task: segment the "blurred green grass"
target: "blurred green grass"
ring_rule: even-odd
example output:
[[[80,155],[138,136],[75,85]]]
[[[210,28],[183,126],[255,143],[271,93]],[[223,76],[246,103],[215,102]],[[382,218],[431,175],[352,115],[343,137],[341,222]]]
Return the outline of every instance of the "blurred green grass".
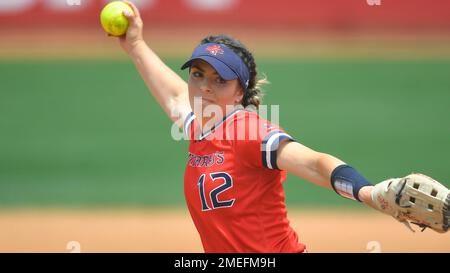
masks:
[[[16,61],[0,62],[0,205],[4,207],[25,206],[184,206],[183,187],[183,174],[187,153],[187,143],[174,141],[170,136],[171,123],[150,95],[130,61]],[[371,181],[376,182],[389,177],[403,176],[414,171],[426,173],[449,186],[450,173],[447,156],[450,152],[450,93],[450,60],[389,61],[385,60],[306,60],[279,61],[273,60],[260,60],[259,71],[267,75],[271,84],[265,86],[266,94],[264,104],[280,104],[280,125],[302,143],[314,149],[337,156],[358,169]],[[359,206],[352,202],[339,197],[333,192],[313,185],[290,175],[285,184],[287,204],[294,206]],[[183,60],[168,59],[167,63],[176,71]]]

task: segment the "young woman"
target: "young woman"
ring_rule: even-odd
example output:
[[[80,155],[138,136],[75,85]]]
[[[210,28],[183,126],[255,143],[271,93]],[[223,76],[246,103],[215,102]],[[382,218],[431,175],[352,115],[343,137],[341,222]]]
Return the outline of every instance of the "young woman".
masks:
[[[342,196],[359,201],[382,211],[389,210],[381,205],[394,201],[385,196],[386,188],[402,185],[400,179],[383,182],[377,189],[353,168],[334,156],[315,151],[299,143],[275,124],[266,121],[253,111],[260,106],[260,93],[255,61],[252,55],[239,41],[224,35],[206,37],[181,69],[189,68],[188,84],[163,63],[144,41],[142,35],[143,24],[137,8],[131,3],[127,2],[134,9],[134,14],[123,13],[130,20],[130,26],[125,36],[120,37],[120,44],[133,61],[152,94],[167,114],[185,133],[189,140],[189,152],[184,179],[185,198],[194,223],[199,232],[205,252],[305,252],[305,246],[299,242],[296,232],[289,226],[282,184],[288,172],[303,178],[322,187],[333,189]],[[204,112],[215,113],[208,116]],[[391,211],[384,211],[392,215]]]

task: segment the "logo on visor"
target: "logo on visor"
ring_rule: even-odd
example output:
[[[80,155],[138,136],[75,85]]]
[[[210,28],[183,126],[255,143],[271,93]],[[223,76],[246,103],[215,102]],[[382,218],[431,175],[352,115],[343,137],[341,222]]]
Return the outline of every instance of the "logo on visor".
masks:
[[[212,46],[208,46],[206,49],[210,54],[215,55],[220,54],[224,54],[224,50],[218,45],[210,45]]]

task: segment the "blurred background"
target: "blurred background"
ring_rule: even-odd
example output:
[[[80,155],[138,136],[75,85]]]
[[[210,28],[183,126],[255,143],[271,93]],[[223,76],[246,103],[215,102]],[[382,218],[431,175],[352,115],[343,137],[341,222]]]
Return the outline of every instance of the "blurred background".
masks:
[[[183,189],[183,174],[187,156],[187,142],[172,140],[170,133],[171,123],[151,96],[130,60],[121,49],[116,38],[107,37],[99,22],[100,10],[109,1],[91,0],[0,0],[0,252],[202,252],[201,244],[184,202]],[[315,0],[136,0],[144,21],[145,41],[171,67],[186,80],[187,73],[178,69],[195,46],[207,35],[226,33],[239,39],[254,53],[260,76],[265,75],[270,82],[265,88],[264,105],[280,105],[280,125],[304,145],[337,156],[355,167],[374,183],[415,172],[428,174],[449,187],[450,125],[450,2],[446,0],[353,0],[337,1]],[[413,234],[393,219],[290,175],[285,183],[286,199],[291,223],[311,252],[450,252],[450,236],[427,231]]]

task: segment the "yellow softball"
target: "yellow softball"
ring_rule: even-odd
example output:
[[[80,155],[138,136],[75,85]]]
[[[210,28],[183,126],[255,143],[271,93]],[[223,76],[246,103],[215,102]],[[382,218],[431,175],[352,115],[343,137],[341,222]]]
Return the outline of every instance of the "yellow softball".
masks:
[[[127,18],[123,14],[124,11],[128,11],[130,14],[134,14],[132,8],[127,4],[121,1],[114,1],[107,4],[102,10],[100,16],[101,25],[106,32],[114,36],[120,36],[126,33],[129,23]]]

